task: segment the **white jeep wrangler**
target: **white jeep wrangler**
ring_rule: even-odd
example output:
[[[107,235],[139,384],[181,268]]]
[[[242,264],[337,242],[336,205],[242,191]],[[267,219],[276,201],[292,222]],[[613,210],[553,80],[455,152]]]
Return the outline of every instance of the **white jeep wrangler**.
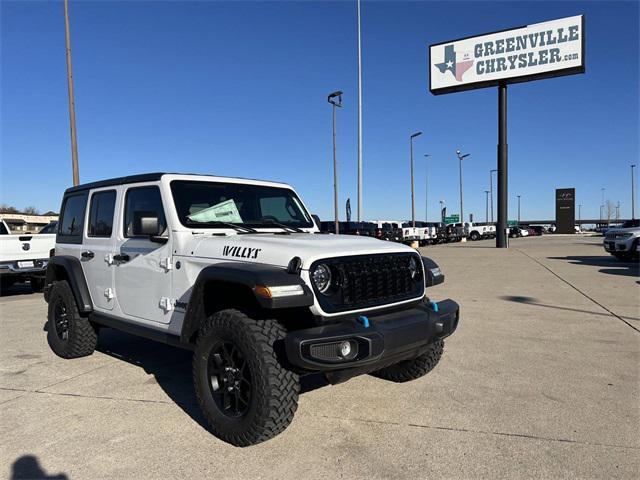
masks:
[[[322,234],[292,187],[280,183],[208,176],[154,173],[113,179],[69,188],[64,194],[54,256],[47,267],[45,298],[48,303],[48,343],[54,352],[65,359],[89,355],[95,350],[99,328],[108,327],[193,350],[193,379],[199,403],[214,435],[234,445],[246,446],[272,438],[288,426],[296,411],[301,375],[320,374],[333,384],[367,372],[398,383],[419,378],[434,368],[443,353],[443,339],[455,331],[459,317],[459,306],[453,301],[430,302],[424,288],[445,281],[437,265],[407,246],[365,237]]]

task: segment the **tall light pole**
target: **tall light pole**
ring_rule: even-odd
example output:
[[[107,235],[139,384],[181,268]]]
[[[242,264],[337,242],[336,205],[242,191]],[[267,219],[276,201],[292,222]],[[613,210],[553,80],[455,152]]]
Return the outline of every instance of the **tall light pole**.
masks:
[[[493,197],[493,173],[498,171],[496,170],[498,169],[494,169],[490,170],[490,201],[491,221],[493,224],[494,220]]]
[[[73,184],[74,186],[79,184],[79,174],[78,159],[77,142],[76,127],[75,108],[74,89],[72,68],[71,44],[68,5],[68,0],[64,0],[65,27],[66,47],[67,78],[68,82],[68,98],[70,122],[70,129],[72,157],[72,166]]]
[[[336,108],[342,107],[342,91],[336,91],[328,95],[328,101],[332,106],[333,146],[334,192],[334,210],[335,232],[337,234],[339,233],[338,192],[337,156],[336,155]]]
[[[578,207],[579,211],[578,209],[578,220],[580,223],[581,219],[581,210],[582,204],[579,204]]]
[[[490,191],[489,190],[485,190],[486,197],[485,216],[485,223],[488,224],[489,200],[489,195]]]
[[[440,212],[441,222],[444,222],[444,217],[443,213],[444,205],[445,202],[443,200],[439,200],[440,208]]]
[[[521,195],[517,195],[518,201],[518,225],[520,225],[520,219],[521,221],[520,213],[520,209]]]
[[[357,213],[357,218],[358,222],[362,221],[362,141],[362,71],[361,32],[361,19],[360,0],[357,0],[357,14],[358,46],[358,190]]]
[[[420,131],[415,133],[410,136],[410,161],[411,183],[411,195],[412,217],[412,227],[415,227],[415,213],[414,190],[414,174],[413,151],[413,139],[422,134],[422,132]]]
[[[426,169],[425,186],[425,223],[429,222],[428,221],[428,161],[427,159],[432,155],[428,154],[424,154],[425,160]]]
[[[632,164],[631,167],[631,219],[634,220],[635,218],[635,181],[634,170],[636,166],[636,164]]]
[[[471,154],[462,154],[460,150],[456,150],[456,154],[459,160],[459,180],[460,202],[460,221],[464,230],[464,223],[463,202],[463,185],[462,164],[462,160]]]

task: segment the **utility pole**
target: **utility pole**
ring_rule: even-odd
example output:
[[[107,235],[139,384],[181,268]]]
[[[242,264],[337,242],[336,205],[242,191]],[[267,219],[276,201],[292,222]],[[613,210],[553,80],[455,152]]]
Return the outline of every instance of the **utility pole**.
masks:
[[[66,57],[67,69],[68,91],[68,98],[70,122],[71,149],[72,151],[72,165],[73,185],[79,185],[79,174],[76,127],[74,89],[72,69],[71,43],[70,34],[69,14],[68,9],[68,0],[64,0],[65,29],[66,43]]]
[[[411,185],[411,197],[412,219],[412,227],[415,227],[415,212],[414,189],[414,173],[413,150],[413,139],[422,134],[422,132],[420,131],[415,133],[410,136],[410,163]]]
[[[444,217],[443,213],[444,205],[445,202],[443,200],[439,200],[440,208],[440,212],[441,222],[444,222]]]
[[[333,147],[334,191],[334,210],[335,234],[339,234],[339,224],[338,201],[338,180],[337,167],[336,144],[336,108],[342,107],[342,91],[338,91],[331,93],[328,97],[328,101],[332,106],[333,141]]]
[[[517,195],[518,201],[518,225],[520,225],[521,218],[520,213],[520,207],[521,195]]]
[[[461,225],[464,232],[464,224],[463,203],[463,182],[462,167],[462,163],[463,159],[469,156],[471,154],[461,154],[461,150],[456,150],[456,154],[459,160],[459,180],[460,202],[460,219]]]
[[[634,220],[635,218],[635,181],[634,170],[636,166],[636,164],[632,164],[631,167],[631,219]]]
[[[428,160],[427,160],[430,155],[431,154],[426,154],[424,155],[425,159],[426,170],[425,185],[425,223],[429,222],[428,221]]]
[[[485,190],[486,197],[485,216],[485,223],[488,224],[488,220],[489,204],[489,195],[490,191],[489,190]]]
[[[358,185],[357,218],[358,222],[362,221],[362,138],[362,70],[361,35],[361,17],[360,0],[357,0],[357,12],[358,48]]]
[[[491,220],[492,224],[494,222],[493,193],[493,173],[498,171],[496,170],[498,169],[494,169],[490,170],[490,202]]]

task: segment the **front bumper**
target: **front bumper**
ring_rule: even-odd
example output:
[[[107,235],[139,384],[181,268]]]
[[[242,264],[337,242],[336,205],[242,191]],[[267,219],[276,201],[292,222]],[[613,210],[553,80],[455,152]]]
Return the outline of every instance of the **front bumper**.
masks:
[[[616,241],[618,240],[605,240],[603,243],[605,251],[610,253],[619,252],[625,252],[629,251],[627,247],[627,242],[622,240]]]
[[[370,317],[356,316],[349,321],[290,332],[285,339],[285,348],[288,361],[294,366],[304,371],[341,372],[343,379],[380,368],[385,365],[395,363],[421,354],[435,341],[445,338],[456,330],[459,319],[459,305],[452,300],[445,300],[436,304],[426,302],[405,310]],[[340,348],[345,342],[349,342],[351,352],[345,356],[340,355]]]

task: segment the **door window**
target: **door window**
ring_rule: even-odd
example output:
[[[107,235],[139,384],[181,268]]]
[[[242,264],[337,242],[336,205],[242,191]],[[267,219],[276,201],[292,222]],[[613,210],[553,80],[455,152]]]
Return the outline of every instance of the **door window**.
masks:
[[[65,199],[62,210],[62,216],[59,224],[58,237],[57,242],[62,243],[82,243],[82,236],[87,196],[86,192],[81,194],[69,196]]]
[[[125,200],[124,231],[124,237],[140,237],[142,218],[150,216],[157,216],[158,220],[158,234],[163,235],[166,229],[166,221],[164,213],[160,191],[157,186],[132,188],[127,191]]]
[[[111,190],[94,193],[91,199],[89,218],[88,233],[88,237],[98,237],[107,238],[111,237],[113,225],[116,197],[116,191]]]

